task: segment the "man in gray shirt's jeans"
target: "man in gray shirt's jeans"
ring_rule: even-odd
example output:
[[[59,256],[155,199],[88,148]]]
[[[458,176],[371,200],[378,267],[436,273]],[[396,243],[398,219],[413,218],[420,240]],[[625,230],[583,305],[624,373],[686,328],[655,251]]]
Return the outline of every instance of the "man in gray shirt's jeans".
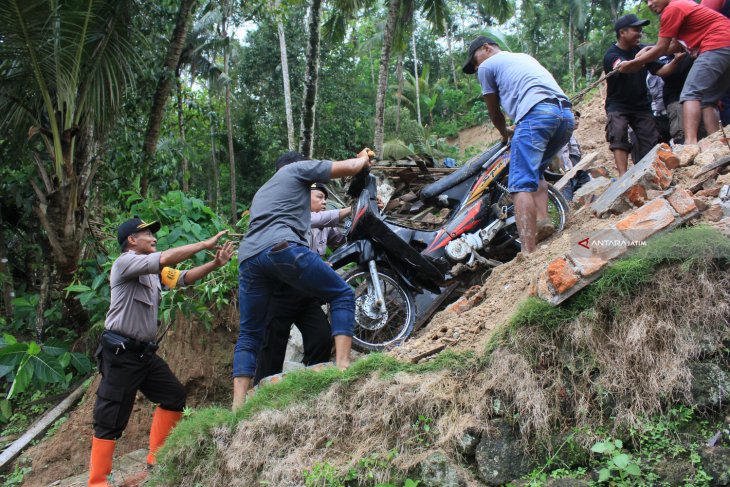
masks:
[[[249,230],[239,249],[239,304],[240,308],[239,335],[234,351],[233,362],[233,411],[242,406],[255,373],[257,357],[263,341],[268,321],[267,316],[272,294],[283,285],[289,285],[297,291],[330,303],[331,325],[336,351],[336,365],[342,369],[349,367],[354,323],[355,300],[354,292],[331,267],[324,263],[318,255],[309,249],[307,237],[310,231],[310,190],[312,182],[322,182],[354,175],[371,165],[369,152],[366,148],[354,158],[341,161],[302,160],[301,154],[292,152],[283,155],[277,162],[277,172],[256,193],[251,204]]]

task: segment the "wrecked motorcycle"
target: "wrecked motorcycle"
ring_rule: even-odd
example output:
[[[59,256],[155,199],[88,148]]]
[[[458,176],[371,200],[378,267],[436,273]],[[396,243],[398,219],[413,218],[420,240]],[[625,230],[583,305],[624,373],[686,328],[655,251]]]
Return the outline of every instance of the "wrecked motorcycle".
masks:
[[[354,290],[356,298],[354,347],[363,350],[384,350],[399,345],[427,320],[466,275],[480,268],[491,268],[514,256],[520,249],[514,214],[514,206],[506,185],[510,159],[509,145],[500,143],[471,159],[455,172],[422,188],[419,197],[423,203],[437,210],[449,208],[448,216],[438,229],[426,230],[391,220],[377,208],[376,177],[365,170],[353,178],[347,193],[356,200],[347,234],[347,243],[332,254],[328,261],[334,268],[353,267],[342,276]],[[568,204],[559,191],[549,185],[549,214],[557,231],[562,231],[568,218]]]

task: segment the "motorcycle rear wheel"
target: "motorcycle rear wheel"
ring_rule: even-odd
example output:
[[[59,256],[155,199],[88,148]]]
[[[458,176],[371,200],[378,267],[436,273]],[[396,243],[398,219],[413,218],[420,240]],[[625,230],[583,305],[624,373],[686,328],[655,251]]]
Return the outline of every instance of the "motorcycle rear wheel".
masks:
[[[555,233],[561,232],[565,227],[569,220],[570,208],[567,201],[560,191],[550,184],[548,184],[548,214],[555,228]],[[514,216],[514,205],[510,193],[504,193],[497,203],[501,207],[507,207],[507,215],[510,217]],[[503,230],[512,240],[513,247],[518,251],[520,250],[520,243],[519,236],[517,232],[516,224],[511,224]]]
[[[414,300],[410,292],[405,289],[391,273],[383,269],[378,269],[378,275],[386,304],[386,312],[383,316],[375,305],[370,274],[366,268],[358,268],[346,273],[343,278],[351,287],[355,293],[355,327],[353,339],[353,348],[360,351],[381,351],[393,348],[404,342],[412,333],[416,315],[416,310]]]

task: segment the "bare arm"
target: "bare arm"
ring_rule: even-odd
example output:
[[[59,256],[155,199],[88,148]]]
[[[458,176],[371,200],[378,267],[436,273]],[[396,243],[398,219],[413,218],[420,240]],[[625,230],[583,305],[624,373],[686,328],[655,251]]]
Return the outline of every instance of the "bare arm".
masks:
[[[332,166],[331,179],[336,179],[354,175],[359,173],[363,168],[371,166],[370,158],[368,154],[368,148],[364,149],[354,158],[341,161],[333,161]]]
[[[620,64],[617,69],[622,73],[633,73],[639,71],[644,65],[657,59],[661,56],[667,53],[671,40],[669,37],[659,37],[657,43],[651,48],[645,51],[643,50],[638,54],[636,58],[630,61],[625,61]]]
[[[177,247],[163,251],[160,255],[160,267],[168,266],[173,267],[179,263],[191,257],[199,251],[214,249],[219,238],[224,234],[228,232],[228,229],[220,232],[216,235],[204,241]]]
[[[655,74],[661,77],[665,77],[670,75],[676,71],[680,64],[682,59],[686,56],[686,53],[679,53],[675,55],[673,60],[667,64],[661,67]]]
[[[487,106],[489,117],[495,127],[500,133],[502,136],[503,142],[507,142],[511,135],[507,129],[505,117],[500,108],[499,96],[495,93],[490,93],[483,96],[485,102]]]
[[[227,264],[230,260],[233,254],[233,241],[228,241],[221,247],[217,249],[214,259],[202,265],[196,267],[190,270],[185,274],[184,279],[186,285],[191,284],[204,277],[214,270]]]

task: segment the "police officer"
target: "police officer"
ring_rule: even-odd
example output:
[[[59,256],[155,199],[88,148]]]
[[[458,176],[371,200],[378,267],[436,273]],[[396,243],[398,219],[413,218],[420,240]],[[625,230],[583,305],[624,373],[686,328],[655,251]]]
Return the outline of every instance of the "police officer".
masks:
[[[99,385],[94,410],[94,434],[91,453],[89,487],[107,487],[116,440],[120,437],[128,422],[138,390],[158,406],[155,411],[151,428],[148,465],[156,464],[155,452],[161,447],[170,431],[180,419],[185,404],[186,392],[165,361],[155,354],[161,286],[172,288],[191,284],[229,262],[234,247],[230,241],[218,248],[217,243],[224,231],[207,240],[157,252],[155,234],[160,228],[160,222],[146,223],[137,217],[120,224],[117,238],[123,252],[113,264],[110,275],[111,301],[100,346],[96,354],[102,379]],[[215,257],[207,263],[186,271],[175,270],[174,266],[201,251],[216,249]]]

